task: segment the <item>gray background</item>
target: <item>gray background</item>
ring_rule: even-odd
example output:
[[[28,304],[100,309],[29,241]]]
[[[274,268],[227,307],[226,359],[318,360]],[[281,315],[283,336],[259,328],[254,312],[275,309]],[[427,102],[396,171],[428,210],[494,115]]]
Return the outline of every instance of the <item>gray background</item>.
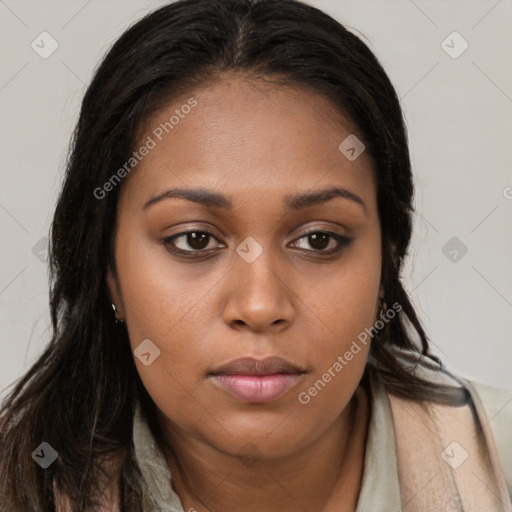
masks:
[[[512,109],[511,34],[511,1],[333,1],[310,1],[336,18],[357,34],[362,31],[366,42],[385,67],[401,98],[408,126],[417,191],[415,233],[403,278],[437,352],[458,374],[497,386],[512,388],[510,365],[512,361],[512,230],[511,113]],[[0,394],[31,365],[49,339],[48,288],[43,239],[47,234],[62,177],[67,147],[85,88],[101,56],[127,26],[164,1],[47,1],[0,0],[0,105],[2,120],[0,127],[1,154],[0,185]],[[45,60],[32,49],[31,43],[42,45],[40,33],[47,32],[57,41],[58,49]],[[470,47],[455,59],[445,51],[460,52],[462,41],[449,35],[456,30]],[[47,51],[51,44],[47,38],[44,46]]]

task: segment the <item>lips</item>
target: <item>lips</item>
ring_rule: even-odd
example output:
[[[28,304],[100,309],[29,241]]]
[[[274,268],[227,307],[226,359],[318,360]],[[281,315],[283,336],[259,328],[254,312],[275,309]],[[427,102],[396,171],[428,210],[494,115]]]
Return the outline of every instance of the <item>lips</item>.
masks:
[[[292,374],[303,373],[305,371],[280,357],[274,356],[259,360],[254,358],[248,357],[237,359],[211,372],[211,374],[218,375],[260,375],[283,374]]]
[[[252,358],[243,358],[235,360],[211,372],[209,376],[216,385],[236,398],[247,403],[263,403],[275,400],[290,390],[302,377],[305,371],[280,357],[274,356],[260,360]]]

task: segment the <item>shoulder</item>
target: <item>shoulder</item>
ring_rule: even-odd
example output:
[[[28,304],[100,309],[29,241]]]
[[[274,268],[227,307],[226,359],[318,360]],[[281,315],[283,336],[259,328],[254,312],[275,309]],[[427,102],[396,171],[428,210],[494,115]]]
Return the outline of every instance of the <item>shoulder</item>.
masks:
[[[494,387],[471,379],[466,379],[475,389],[482,403],[495,440],[497,449],[505,475],[510,495],[512,496],[512,389],[507,389]]]

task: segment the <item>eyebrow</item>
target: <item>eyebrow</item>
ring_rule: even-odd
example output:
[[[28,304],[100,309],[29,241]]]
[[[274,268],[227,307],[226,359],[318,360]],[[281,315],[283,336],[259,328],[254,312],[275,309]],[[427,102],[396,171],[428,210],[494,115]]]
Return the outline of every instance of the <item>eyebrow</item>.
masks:
[[[153,197],[144,203],[142,209],[145,210],[151,206],[166,199],[177,198],[183,199],[200,204],[208,208],[222,208],[228,210],[233,209],[233,202],[227,197],[220,193],[204,189],[173,188],[165,191]],[[343,198],[359,204],[363,209],[366,215],[366,205],[360,196],[343,188],[337,187],[331,187],[321,190],[285,196],[284,203],[287,208],[293,210],[299,210],[303,209],[327,202],[335,198]]]

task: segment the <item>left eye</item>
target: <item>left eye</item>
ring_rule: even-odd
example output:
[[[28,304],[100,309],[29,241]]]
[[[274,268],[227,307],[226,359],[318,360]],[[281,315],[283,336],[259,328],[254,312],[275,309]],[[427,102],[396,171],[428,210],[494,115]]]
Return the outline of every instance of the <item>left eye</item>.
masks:
[[[297,240],[305,239],[308,244],[313,248],[313,252],[320,252],[328,254],[340,251],[345,246],[349,245],[351,239],[333,232],[313,231],[303,235],[299,238]],[[333,242],[330,249],[326,250],[330,243]]]

